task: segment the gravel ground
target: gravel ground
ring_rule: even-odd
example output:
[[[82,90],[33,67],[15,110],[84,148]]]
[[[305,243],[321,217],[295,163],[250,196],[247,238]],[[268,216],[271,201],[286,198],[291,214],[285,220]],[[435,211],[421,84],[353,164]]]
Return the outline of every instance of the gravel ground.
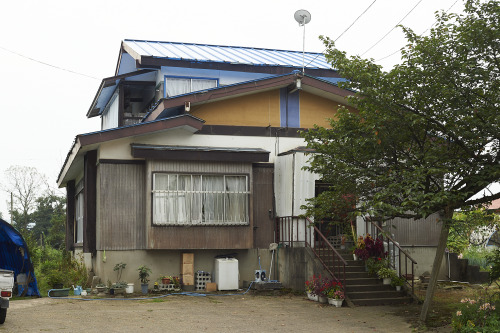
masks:
[[[247,295],[198,297],[182,295],[175,295],[149,300],[95,300],[89,301],[42,298],[25,300],[18,300],[11,302],[6,321],[0,328],[0,332],[225,332],[383,332],[413,332],[405,318],[394,314],[402,308],[385,306],[375,307],[337,308],[312,302],[301,296],[268,296],[245,294]]]

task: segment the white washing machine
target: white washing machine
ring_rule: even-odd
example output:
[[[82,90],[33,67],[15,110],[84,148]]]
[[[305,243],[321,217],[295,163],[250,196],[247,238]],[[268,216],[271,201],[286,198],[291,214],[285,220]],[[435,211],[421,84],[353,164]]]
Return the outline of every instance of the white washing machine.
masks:
[[[215,261],[215,281],[217,285],[217,290],[237,290],[239,287],[239,277],[238,260],[233,258],[217,258]]]

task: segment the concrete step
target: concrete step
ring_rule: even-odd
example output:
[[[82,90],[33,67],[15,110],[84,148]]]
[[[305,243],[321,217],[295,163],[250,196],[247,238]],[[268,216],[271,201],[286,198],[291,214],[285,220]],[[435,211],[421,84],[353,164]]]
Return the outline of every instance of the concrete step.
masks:
[[[351,300],[354,305],[361,306],[373,306],[388,305],[409,304],[412,302],[412,298],[408,296],[407,297],[403,297],[383,298],[377,298],[357,299],[353,299]]]
[[[396,289],[395,288],[389,285],[378,284],[356,285],[347,283],[346,287],[345,285],[345,290],[348,295],[352,292],[374,291],[379,291],[388,292],[393,291]]]
[[[389,291],[385,290],[376,291],[369,290],[371,291],[362,291],[348,292],[347,294],[352,300],[359,299],[365,299],[386,298],[395,298],[402,297],[406,296],[404,292],[402,291],[397,291],[394,289]]]
[[[378,284],[382,285],[381,280],[377,278],[369,277],[363,277],[359,278],[354,278],[346,279],[346,285],[380,285]]]
[[[363,266],[346,266],[345,270],[347,271],[345,272],[353,272],[368,273]]]
[[[370,278],[370,277],[367,272],[364,271],[364,270],[360,272],[352,271],[347,271],[347,269],[346,268],[345,278],[350,281],[352,279],[366,278]]]

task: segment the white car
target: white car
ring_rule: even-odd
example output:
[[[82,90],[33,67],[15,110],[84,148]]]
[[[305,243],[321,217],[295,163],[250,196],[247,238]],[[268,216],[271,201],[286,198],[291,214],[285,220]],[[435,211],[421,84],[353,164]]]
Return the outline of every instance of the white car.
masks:
[[[14,272],[9,270],[0,269],[0,324],[4,324],[6,317],[7,309],[9,306],[9,301],[12,296],[12,290],[14,286]]]

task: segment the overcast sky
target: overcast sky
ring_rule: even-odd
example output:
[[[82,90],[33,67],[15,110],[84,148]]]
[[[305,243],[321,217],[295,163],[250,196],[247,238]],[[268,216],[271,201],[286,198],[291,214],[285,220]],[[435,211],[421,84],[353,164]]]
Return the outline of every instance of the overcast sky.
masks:
[[[290,0],[216,1],[97,0],[76,1],[60,0],[17,0],[2,3],[0,14],[0,63],[1,87],[0,91],[1,109],[0,134],[0,183],[5,183],[4,173],[7,168],[16,165],[35,167],[48,178],[51,186],[56,187],[56,179],[76,134],[100,130],[100,120],[96,118],[89,119],[85,117],[102,78],[114,75],[120,44],[123,39],[136,39],[256,47],[302,51],[303,30],[294,19],[294,13],[300,9],[308,9],[312,18],[305,31],[306,35],[305,50],[311,52],[322,52],[324,48],[317,36],[323,35],[336,39],[354,22],[351,28],[338,39],[337,46],[349,54],[372,58],[387,69],[400,61],[399,53],[389,56],[406,44],[400,28],[394,28],[398,23],[413,28],[418,35],[428,30],[435,21],[435,11],[451,8],[451,12],[462,12],[463,0],[364,0],[342,1],[335,0],[309,1]],[[8,221],[8,194],[0,191],[0,210]]]

